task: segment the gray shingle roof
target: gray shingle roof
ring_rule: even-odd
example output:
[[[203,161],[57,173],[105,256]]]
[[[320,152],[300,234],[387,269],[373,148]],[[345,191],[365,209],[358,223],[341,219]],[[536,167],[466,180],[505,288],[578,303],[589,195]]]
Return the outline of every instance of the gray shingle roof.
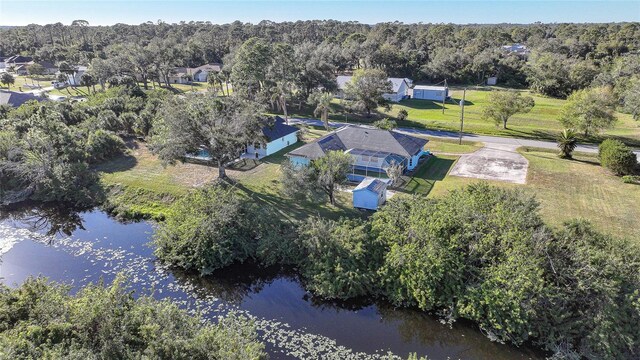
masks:
[[[0,104],[7,104],[17,108],[26,102],[32,100],[42,101],[42,98],[36,96],[30,93],[22,93],[10,91],[0,91]]]
[[[297,127],[292,126],[285,123],[284,119],[276,115],[274,124],[271,126],[267,126],[262,129],[263,134],[267,138],[269,142],[278,139],[295,132],[299,130]]]
[[[411,136],[393,131],[367,128],[358,126],[346,126],[326,135],[312,143],[303,146],[288,153],[288,155],[305,157],[313,160],[323,156],[327,152],[331,150],[336,150],[345,151],[351,149],[381,151],[399,155],[406,158],[417,154],[422,151],[428,140]]]

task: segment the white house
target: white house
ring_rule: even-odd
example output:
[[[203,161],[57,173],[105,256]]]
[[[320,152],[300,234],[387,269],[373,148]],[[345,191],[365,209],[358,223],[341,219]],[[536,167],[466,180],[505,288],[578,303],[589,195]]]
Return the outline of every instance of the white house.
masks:
[[[66,74],[68,73],[63,74],[67,77],[67,83],[72,86],[80,86],[81,84],[81,78],[84,73],[89,69],[85,66],[77,66],[73,69],[75,70],[73,74]],[[55,74],[60,74],[61,72],[59,71]]]
[[[449,87],[420,85],[416,85],[412,90],[412,98],[415,99],[430,100],[437,101],[441,101],[449,96],[448,92],[448,88]]]
[[[486,85],[492,86],[497,84],[497,76],[490,76],[492,77],[488,77],[486,81]]]
[[[388,78],[388,80],[392,86],[392,92],[383,94],[382,96],[389,101],[394,102],[398,102],[408,97],[409,93],[410,85],[411,80],[406,78]],[[337,77],[338,91],[337,97],[341,98],[344,97],[344,88],[347,82],[351,81],[352,76],[346,76],[342,75]]]
[[[264,157],[275,153],[298,141],[297,132],[300,130],[296,127],[286,124],[284,120],[278,116],[276,116],[273,125],[267,126],[262,129],[263,134],[267,142],[266,143],[258,142],[247,145],[242,154],[241,157],[248,158],[260,159]]]
[[[214,72],[220,72],[222,68],[222,65],[218,63],[212,63],[210,64],[206,64],[199,67],[193,68],[188,69],[192,76],[194,81],[201,82],[207,82],[209,73]]]
[[[519,43],[515,43],[511,45],[506,45],[502,46],[502,50],[507,53],[526,57],[529,54],[530,50],[524,45]]]
[[[190,79],[191,75],[188,68],[184,67],[172,68],[169,73],[167,78],[167,82],[171,84],[188,84],[192,81]],[[163,76],[163,81],[165,80]]]
[[[373,210],[377,210],[382,205],[386,202],[387,196],[387,183],[379,179],[371,178],[366,178],[361,182],[359,183],[353,191],[353,204],[354,208]]]

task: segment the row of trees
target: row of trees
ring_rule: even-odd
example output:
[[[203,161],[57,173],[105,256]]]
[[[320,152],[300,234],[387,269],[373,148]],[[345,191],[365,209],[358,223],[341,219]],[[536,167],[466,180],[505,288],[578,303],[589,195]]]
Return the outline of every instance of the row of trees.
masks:
[[[436,199],[402,196],[392,200],[368,220],[329,220],[311,217],[294,225],[282,224],[269,215],[268,205],[248,203],[231,187],[220,186],[196,191],[178,202],[155,236],[156,253],[161,259],[177,266],[207,274],[235,262],[254,261],[264,265],[293,264],[305,279],[305,284],[315,295],[331,299],[348,299],[361,296],[383,297],[397,306],[413,306],[429,312],[436,312],[449,322],[461,318],[473,320],[493,339],[516,344],[531,342],[561,357],[604,359],[633,358],[639,354],[640,335],[636,326],[639,321],[640,253],[634,243],[601,235],[584,221],[573,221],[554,231],[545,226],[540,218],[537,201],[520,192],[475,184]]]
[[[451,82],[479,85],[489,76],[497,75],[502,83],[513,86],[530,86],[536,91],[552,96],[565,97],[575,90],[584,88],[594,80],[607,81],[606,74],[616,68],[624,55],[640,50],[640,27],[638,23],[596,24],[469,25],[384,23],[373,25],[333,21],[306,21],[278,23],[267,21],[254,25],[237,22],[221,25],[199,22],[169,24],[161,22],[136,25],[90,26],[80,19],[70,26],[60,24],[38,25],[0,29],[0,57],[22,53],[33,55],[37,60],[92,65],[98,79],[108,78],[107,73],[136,72],[144,81],[165,79],[171,68],[178,66],[197,66],[211,62],[225,63],[225,77],[229,78],[237,55],[251,53],[250,62],[238,67],[238,71],[253,73],[252,83],[264,81],[265,64],[279,56],[278,62],[284,69],[292,63],[299,66],[300,87],[306,97],[317,84],[326,85],[326,74],[361,68],[379,69],[394,77],[407,77],[421,81],[440,81],[446,78]],[[500,46],[516,42],[525,43],[531,51],[528,58],[504,53]],[[277,79],[286,82],[286,74],[280,73]]]

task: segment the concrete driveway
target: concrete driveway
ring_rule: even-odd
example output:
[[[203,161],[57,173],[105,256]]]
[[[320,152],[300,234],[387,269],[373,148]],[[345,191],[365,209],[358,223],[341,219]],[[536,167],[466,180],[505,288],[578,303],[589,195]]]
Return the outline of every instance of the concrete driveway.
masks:
[[[470,154],[466,154],[461,156],[452,170],[449,175],[464,177],[481,179],[502,181],[521,184],[526,183],[528,164],[528,160],[515,150],[521,145],[486,143],[484,147]]]

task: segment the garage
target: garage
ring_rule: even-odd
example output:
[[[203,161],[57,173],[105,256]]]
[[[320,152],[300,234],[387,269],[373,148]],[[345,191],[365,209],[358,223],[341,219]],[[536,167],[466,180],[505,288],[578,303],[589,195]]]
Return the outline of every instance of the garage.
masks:
[[[438,101],[442,101],[443,97],[448,98],[449,96],[448,91],[448,87],[438,86],[416,85],[413,89],[413,94],[412,98],[417,99]]]

